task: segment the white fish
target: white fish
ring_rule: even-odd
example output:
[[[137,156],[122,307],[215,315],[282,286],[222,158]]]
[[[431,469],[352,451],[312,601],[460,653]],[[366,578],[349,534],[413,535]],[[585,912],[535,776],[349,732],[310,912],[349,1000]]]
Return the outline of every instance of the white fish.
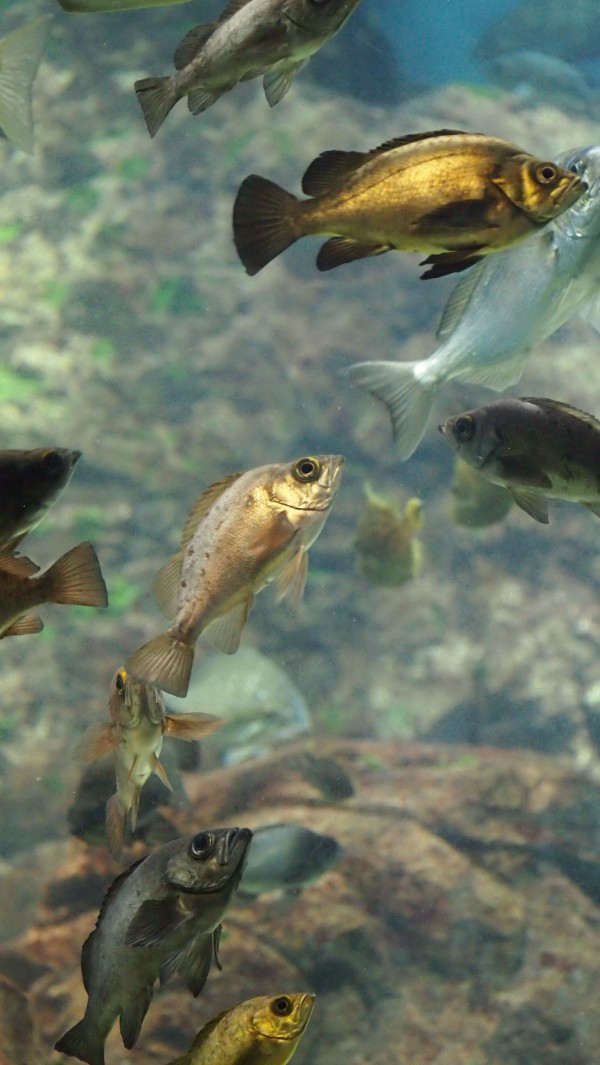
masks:
[[[400,457],[407,460],[416,449],[424,433],[435,398],[447,380],[456,379],[502,391],[519,380],[531,350],[578,312],[600,332],[600,146],[573,149],[558,156],[554,162],[581,175],[589,187],[573,206],[527,241],[490,257],[468,270],[455,288],[446,307],[438,331],[440,346],[429,358],[416,362],[373,361],[355,364],[347,371],[348,377],[384,402],[388,408]]]
[[[8,139],[17,147],[29,154],[33,153],[34,141],[32,110],[32,86],[49,36],[51,15],[43,15],[12,31],[0,40],[0,128]]]

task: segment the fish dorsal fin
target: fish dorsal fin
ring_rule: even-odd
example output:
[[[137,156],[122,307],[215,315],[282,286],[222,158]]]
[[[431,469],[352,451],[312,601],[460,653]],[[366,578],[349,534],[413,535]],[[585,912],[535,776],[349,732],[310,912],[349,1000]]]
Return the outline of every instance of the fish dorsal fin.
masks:
[[[243,474],[236,472],[214,483],[208,487],[192,508],[186,520],[182,533],[181,547],[183,552],[192,539],[201,520],[207,515],[217,498]]]
[[[526,402],[558,414],[562,414],[576,418],[579,422],[584,423],[596,431],[600,431],[600,421],[593,415],[587,412],[581,410],[564,402],[547,398],[521,397],[521,402]]]
[[[181,577],[183,557],[182,552],[178,552],[157,572],[152,583],[152,592],[156,602],[164,616],[171,620],[177,612],[181,583]]]
[[[445,306],[436,334],[438,340],[446,340],[456,328],[463,316],[479,281],[486,264],[482,261],[469,269],[456,285]]]
[[[105,915],[128,879],[135,869],[148,857],[144,856],[119,875],[115,879],[109,887],[105,895],[99,911],[95,927],[82,946],[81,961],[81,968],[83,981],[85,989],[89,991],[89,985],[92,974],[92,959],[91,954],[94,937]]]
[[[228,20],[232,17],[239,11],[250,3],[252,0],[229,0],[219,17],[218,22],[222,23]]]
[[[16,556],[3,549],[0,553],[0,570],[10,574],[16,577],[27,578],[38,572],[40,567],[25,556]]]
[[[448,136],[460,135],[461,136],[468,135],[465,130],[448,129],[444,128],[438,130],[426,132],[412,133],[388,140],[366,154],[366,159],[372,159],[379,155],[410,144],[430,139]]]
[[[184,68],[196,57],[213,33],[216,27],[217,23],[208,23],[193,27],[185,36],[177,47],[174,54],[174,66],[179,70]]]
[[[309,165],[302,178],[302,191],[309,196],[316,196],[335,190],[364,163],[370,153],[363,153],[355,151],[329,150],[322,153]]]

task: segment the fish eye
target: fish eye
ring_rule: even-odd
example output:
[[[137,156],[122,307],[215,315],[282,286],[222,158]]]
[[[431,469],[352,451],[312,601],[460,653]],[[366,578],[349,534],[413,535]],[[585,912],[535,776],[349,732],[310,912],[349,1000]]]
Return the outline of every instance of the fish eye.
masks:
[[[568,167],[569,171],[577,175],[581,174],[580,173],[580,167],[577,163],[573,163]]]
[[[321,464],[316,458],[310,457],[304,457],[297,461],[294,467],[293,473],[297,480],[307,483],[317,481],[321,472]]]
[[[454,434],[456,439],[460,442],[467,442],[471,440],[474,434],[475,427],[473,418],[469,415],[465,415],[457,418],[454,424]]]
[[[287,1016],[292,1012],[293,1006],[291,999],[287,996],[280,996],[272,1001],[271,1006],[272,1012],[278,1016]]]
[[[557,177],[557,169],[551,163],[543,163],[536,168],[535,177],[540,184],[549,184],[555,181]]]
[[[192,840],[190,847],[192,857],[199,859],[206,858],[211,851],[213,846],[213,837],[211,833],[207,832],[198,833]]]
[[[125,670],[120,670],[117,674],[115,681],[115,686],[117,691],[121,694],[124,692],[126,684],[127,678],[127,674]]]

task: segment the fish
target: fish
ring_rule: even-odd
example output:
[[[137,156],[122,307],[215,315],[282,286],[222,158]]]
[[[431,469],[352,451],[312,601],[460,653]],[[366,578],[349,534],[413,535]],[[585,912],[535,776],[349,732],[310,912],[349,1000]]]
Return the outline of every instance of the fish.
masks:
[[[126,660],[125,667],[131,675],[176,696],[186,696],[193,666],[195,643],[203,631],[224,653],[235,653],[255,595],[271,581],[278,582],[278,602],[285,600],[295,610],[302,600],[307,574],[307,552],[322,530],[339,486],[344,460],[340,455],[305,456],[293,462],[264,465],[241,474],[235,474],[210,486],[191,510],[184,527],[180,550],[158,573],[153,584],[154,596],[166,617],[175,619],[167,632],[143,645]]]
[[[46,603],[52,603],[104,607],[108,606],[108,598],[97,555],[91,543],[86,541],[70,549],[43,573],[39,573],[40,567],[25,556],[14,556],[4,548],[0,552],[0,638],[37,633],[43,629],[43,624],[38,615],[25,613],[30,609]]]
[[[191,114],[202,113],[239,82],[262,76],[265,95],[270,106],[275,106],[286,94],[293,80],[312,55],[327,43],[341,28],[360,0],[230,0],[217,22],[197,26],[191,29],[175,51],[174,60],[176,72],[173,76],[136,80],[134,87],[150,136],[154,136],[175,104],[186,95]]]
[[[520,398],[504,397],[486,406],[471,410],[449,418],[438,427],[446,442],[467,462],[492,483],[505,487],[516,504],[539,523],[549,524],[548,500],[564,500],[580,503],[600,518],[600,423],[595,417],[565,403],[551,399],[527,397]]]
[[[478,40],[475,52],[476,57],[482,59],[518,49],[534,49],[556,55],[567,60],[594,58],[600,56],[600,46],[598,34],[598,11],[597,0],[572,0],[568,3],[556,3],[548,4],[547,0],[523,0],[520,4],[499,15]]]
[[[485,257],[529,236],[571,206],[585,190],[585,183],[577,174],[537,158],[505,140],[477,133],[443,129],[430,132],[409,134],[386,142],[369,152],[325,151],[310,164],[302,179],[302,191],[311,199],[301,200],[264,177],[252,174],[242,182],[233,207],[234,243],[247,274],[254,275],[297,240],[307,235],[334,234],[320,249],[315,265],[325,271],[355,260],[397,250],[429,253],[421,265],[430,264],[421,277],[425,279],[462,271]]]
[[[49,37],[52,15],[41,15],[10,32],[0,40],[0,129],[13,145],[29,155],[34,151],[34,133],[32,113],[32,87]]]
[[[585,113],[590,117],[594,110],[598,113],[598,96],[597,91],[578,68],[554,55],[534,50],[517,50],[490,57],[484,64],[487,76],[494,83],[505,89],[513,91],[534,102],[548,103]]]
[[[75,466],[81,455],[81,451],[58,448],[40,448],[27,450],[8,449],[0,451],[0,497],[2,504],[0,515],[0,547],[13,551],[22,539],[40,523],[47,511],[67,486],[73,474]]]
[[[465,274],[453,291],[442,316],[437,334],[440,344],[430,357],[416,362],[373,361],[354,364],[344,372],[347,378],[380,399],[388,408],[399,458],[406,460],[414,453],[424,434],[435,398],[447,380],[456,379],[502,391],[520,379],[531,350],[577,313],[600,331],[600,146],[570,149],[556,158],[557,165],[578,174],[588,187],[577,203],[547,227],[523,243],[479,263]]]
[[[457,455],[451,488],[452,498],[451,514],[454,524],[475,528],[481,528],[502,521],[513,506],[513,500],[509,492],[502,486],[488,481],[475,469]]]
[[[168,714],[162,693],[155,687],[132,679],[122,667],[112,678],[109,696],[110,722],[93,727],[83,737],[80,750],[84,761],[91,762],[109,753],[114,755],[117,791],[106,803],[106,835],[109,852],[117,861],[121,860],[128,815],[131,831],[135,831],[142,787],[154,772],[168,790],[173,790],[167,773],[159,758],[165,734],[189,741],[202,738],[216,731],[222,724],[221,719],[211,715],[198,713]]]
[[[308,1024],[314,1007],[315,994],[301,993],[260,996],[241,1002],[213,1018],[199,1031],[188,1052],[174,1060],[170,1065],[228,1065],[285,1065],[291,1059]]]
[[[106,894],[93,932],[84,943],[81,956],[82,979],[89,998],[83,1018],[57,1041],[55,1049],[93,1065],[104,1065],[104,1043],[118,1016],[121,1034],[126,1049],[135,1046],[158,979],[163,985],[176,971],[193,995],[197,997],[206,982],[213,958],[219,967],[218,948],[222,919],[240,882],[253,834],[248,828],[219,828],[204,831],[166,843],[118,876]]]
[[[334,837],[321,834],[298,824],[290,823],[279,823],[263,826],[254,830],[252,849],[238,891],[238,896],[253,897],[276,891],[296,891],[317,880],[332,867],[342,854],[342,848]]]
[[[386,587],[400,586],[407,581],[418,576],[422,561],[422,545],[416,534],[423,526],[422,501],[414,497],[408,500],[402,513],[386,499],[378,495],[367,485],[366,489],[367,503],[359,520],[354,544],[358,559],[358,569],[360,574],[376,585]]]
[[[87,13],[119,12],[146,8],[168,6],[190,2],[189,0],[59,0],[61,8],[66,12]]]

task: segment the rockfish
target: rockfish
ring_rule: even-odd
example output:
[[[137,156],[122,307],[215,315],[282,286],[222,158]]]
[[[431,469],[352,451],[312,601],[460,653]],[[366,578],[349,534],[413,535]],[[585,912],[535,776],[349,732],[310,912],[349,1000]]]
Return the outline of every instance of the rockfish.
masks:
[[[295,76],[315,52],[337,33],[360,0],[230,0],[217,22],[197,26],[188,33],[176,50],[174,60],[177,73],[169,77],[140,79],[134,85],[150,135],[154,136],[177,101],[187,95],[189,109],[194,115],[203,112],[240,81],[262,76],[265,95],[270,106],[277,104],[287,92]]]
[[[587,187],[578,175],[551,162],[546,162],[499,138],[453,130],[405,135],[368,152],[326,151],[311,163],[302,180],[302,190],[312,199],[301,201],[272,182],[252,174],[241,185],[233,209],[234,240],[240,259],[252,276],[302,236],[335,233],[321,248],[316,261],[319,270],[327,270],[357,259],[377,255],[394,249],[429,253],[424,263],[432,265],[421,277],[428,278],[464,270],[488,254],[499,251],[531,235],[574,203]]]
[[[260,996],[240,1003],[209,1021],[199,1032],[187,1053],[173,1061],[171,1065],[239,1065],[285,1065],[291,1059],[305,1030],[313,1010],[315,996],[306,992],[274,996]]]
[[[581,503],[600,518],[600,423],[595,417],[556,400],[525,397],[521,399],[511,398],[501,399],[486,406],[449,418],[439,429],[444,438],[463,460],[478,470],[490,482],[505,487],[516,504],[538,522],[548,524],[548,499],[558,499]]]
[[[46,603],[52,603],[104,607],[108,605],[107,592],[95,550],[90,542],[83,542],[67,552],[45,571],[37,576],[40,567],[24,556],[16,557],[4,549],[0,553],[0,638],[36,633],[42,630],[43,624],[38,616],[25,613],[30,609]]]
[[[340,455],[306,456],[294,462],[265,465],[220,481],[208,488],[190,512],[183,531],[181,549],[158,573],[153,584],[154,595],[166,616],[175,619],[167,632],[143,645],[126,661],[126,669],[135,677],[180,697],[187,694],[197,639],[204,630],[215,645],[228,654],[235,653],[255,595],[271,581],[278,582],[278,602],[287,599],[293,609],[302,599],[307,573],[307,553],[322,529],[339,486],[344,460]]]
[[[129,813],[131,830],[135,831],[141,791],[151,774],[155,773],[167,789],[172,790],[171,783],[159,758],[165,734],[188,741],[202,738],[217,730],[222,724],[220,719],[211,715],[197,713],[167,714],[163,695],[156,687],[134,680],[123,668],[115,674],[111,683],[109,702],[110,722],[90,729],[83,737],[82,752],[85,761],[93,761],[110,752],[114,753],[117,790],[106,804],[106,833],[109,850],[116,860],[121,861],[127,817]]]
[[[0,547],[13,550],[24,537],[37,526],[69,482],[81,452],[58,448],[41,448],[28,450],[18,450],[12,449],[0,451],[0,497],[2,504],[0,511]]]
[[[400,458],[407,459],[415,451],[425,431],[435,397],[446,381],[455,378],[501,391],[519,380],[531,350],[578,312],[600,330],[600,146],[568,150],[557,158],[557,165],[579,175],[588,187],[578,202],[545,229],[522,244],[477,265],[458,283],[445,309],[437,335],[442,343],[430,357],[417,362],[374,361],[356,364],[347,371],[348,377],[384,402],[389,411]]]
[[[222,828],[200,832],[192,837],[169,842],[129,868],[114,881],[105,898],[94,930],[83,945],[81,960],[83,983],[89,996],[84,1018],[56,1042],[56,1049],[92,1065],[104,1065],[104,1044],[117,1016],[124,1045],[128,1050],[136,1044],[158,978],[164,984],[176,971],[194,996],[198,995],[206,982],[213,958],[218,962],[218,943],[222,919],[241,878],[252,835],[250,829]]]
[[[240,895],[252,897],[275,891],[296,891],[319,878],[339,859],[342,849],[336,838],[318,833],[301,825],[292,823],[280,823],[262,826],[254,831],[252,851],[244,872],[239,891]]]

